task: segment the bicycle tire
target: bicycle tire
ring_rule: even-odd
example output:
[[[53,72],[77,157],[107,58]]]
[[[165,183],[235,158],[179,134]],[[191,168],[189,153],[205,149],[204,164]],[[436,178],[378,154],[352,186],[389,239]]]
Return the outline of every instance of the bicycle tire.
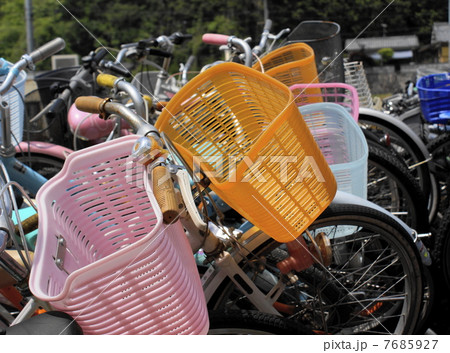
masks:
[[[448,208],[444,214],[442,222],[436,234],[435,241],[435,245],[431,251],[434,266],[442,271],[443,276],[448,287],[450,290],[450,208]]]
[[[58,173],[62,169],[64,162],[64,160],[54,157],[42,154],[36,153],[32,153],[25,152],[22,154],[17,154],[16,157],[18,160],[31,168],[43,176],[47,179],[49,179]]]
[[[210,325],[208,335],[310,335],[314,334],[313,330],[306,327],[300,326],[294,321],[282,317],[256,311],[246,310],[229,310],[224,311],[209,311],[209,319]]]
[[[429,214],[429,221],[432,222],[437,214],[439,198],[439,192],[437,182],[430,169],[429,163],[420,163],[429,159],[429,155],[428,150],[422,140],[403,122],[380,112],[373,111],[366,109],[360,109],[360,113],[358,122],[362,127],[370,130],[381,139],[385,139],[389,135],[389,140],[390,148],[404,160],[406,164],[412,171],[424,193],[427,200],[427,206]]]
[[[407,225],[421,233],[429,231],[429,225],[427,203],[425,196],[419,184],[404,163],[387,149],[380,145],[368,140],[369,153],[368,160],[368,200],[382,207],[391,212],[404,221]]]
[[[445,315],[442,315],[443,312],[448,312],[449,308],[449,303],[448,292],[450,289],[450,207],[443,213],[442,222],[436,232],[434,242],[434,246],[431,251],[433,263],[430,269],[432,278],[436,279],[431,297],[432,301],[431,305],[429,309],[430,313],[427,315],[424,328],[429,327],[438,334],[449,334],[450,332]]]
[[[312,274],[305,271],[295,274],[299,280],[293,284],[285,287],[277,303],[288,305],[293,312],[285,312],[287,317],[298,320],[300,325],[310,325],[314,330],[330,334],[413,334],[421,312],[423,288],[422,267],[417,248],[409,236],[394,218],[375,209],[362,206],[353,205],[331,204],[309,229],[312,235],[324,230],[330,239],[333,250],[333,263],[326,269],[318,265],[313,266],[315,272],[320,272],[321,276],[314,275],[312,284],[309,278]],[[263,292],[267,292],[258,281],[269,287],[276,284],[269,281],[270,277],[278,278],[279,272],[269,256],[273,250],[285,246],[270,239],[262,245],[253,250],[246,263],[241,263],[242,267]],[[231,281],[225,280],[208,302],[211,309],[252,309],[252,304],[239,292]],[[255,272],[261,259],[265,266],[264,271]],[[389,254],[393,262],[389,264],[389,258],[381,258],[384,253]],[[364,284],[364,288],[357,287],[360,280]],[[347,235],[333,238],[339,232]],[[381,268],[384,260],[390,266]],[[360,268],[356,267],[361,259]],[[360,247],[353,247],[359,243]],[[391,293],[394,289],[399,291]]]
[[[450,134],[444,133],[433,139],[427,144],[427,147],[432,156],[432,163],[434,168],[434,172],[439,184],[440,197],[439,201],[438,212],[440,212],[441,219],[443,214],[450,204],[449,197],[447,189],[450,181]]]
[[[446,230],[446,236],[445,236],[442,249],[443,249],[442,256],[441,255],[442,261],[442,266],[445,280],[448,288],[450,288],[450,233],[450,226],[448,226]]]

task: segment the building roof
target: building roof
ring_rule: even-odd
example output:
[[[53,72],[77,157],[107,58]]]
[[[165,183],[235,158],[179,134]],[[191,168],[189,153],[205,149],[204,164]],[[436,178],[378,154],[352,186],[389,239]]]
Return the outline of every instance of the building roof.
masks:
[[[409,50],[415,49],[419,47],[419,41],[417,35],[406,35],[402,36],[396,36],[374,37],[363,38],[353,39],[347,39],[345,42],[345,50],[350,51],[350,52],[364,50],[368,52],[376,51],[382,48],[390,48],[394,50],[394,51]]]
[[[450,31],[450,26],[448,22],[435,22],[433,25],[431,38],[431,42],[432,44],[436,43],[445,42],[449,42],[450,40],[450,35],[449,37]]]

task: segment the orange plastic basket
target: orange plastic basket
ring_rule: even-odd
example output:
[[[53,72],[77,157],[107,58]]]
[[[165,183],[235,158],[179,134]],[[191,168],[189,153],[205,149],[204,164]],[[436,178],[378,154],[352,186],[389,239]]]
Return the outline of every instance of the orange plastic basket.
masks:
[[[279,242],[288,242],[296,238],[314,221],[333,199],[336,189],[335,179],[295,104],[289,88],[278,81],[253,69],[233,63],[224,63],[213,67],[194,78],[175,95],[160,115],[155,127],[167,134],[192,168],[195,158],[207,173],[212,183],[211,188],[228,204],[255,225]]]
[[[319,82],[315,60],[314,50],[308,45],[304,43],[293,43],[277,49],[269,53],[260,59],[262,63],[257,62],[253,66],[256,70],[261,71],[261,63],[266,74],[280,81],[289,87],[295,84],[307,84]],[[307,88],[305,91],[308,95],[297,98],[307,101],[301,101],[305,104],[310,103],[322,102],[320,95],[321,91],[316,88]]]

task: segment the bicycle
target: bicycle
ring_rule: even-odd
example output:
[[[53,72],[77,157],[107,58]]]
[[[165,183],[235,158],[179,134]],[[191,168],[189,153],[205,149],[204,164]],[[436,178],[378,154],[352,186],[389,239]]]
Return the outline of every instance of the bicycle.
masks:
[[[357,62],[344,63],[346,75],[346,82],[354,85],[359,89],[358,92],[364,104],[360,109],[360,119],[362,127],[369,130],[377,136],[381,144],[395,152],[407,165],[419,183],[428,201],[429,224],[432,224],[439,212],[440,189],[434,173],[434,167],[430,165],[431,157],[429,150],[422,139],[422,136],[416,133],[417,127],[408,124],[404,121],[410,120],[412,115],[416,114],[417,110],[405,113],[405,115],[397,117],[391,114],[374,109],[372,98],[365,76],[362,64]]]
[[[303,271],[297,272],[294,269],[293,272],[289,271],[284,275],[277,271],[274,272],[275,276],[269,284],[270,289],[261,287],[261,283],[255,282],[255,277],[250,277],[237,265],[239,264],[245,269],[247,265],[254,270],[263,272],[273,268],[268,265],[266,266],[263,258],[257,256],[256,249],[267,241],[272,244],[280,244],[254,227],[250,233],[248,232],[237,238],[231,233],[227,235],[226,228],[221,227],[222,232],[216,233],[217,235],[221,235],[221,241],[213,241],[214,244],[225,242],[225,249],[229,248],[231,252],[225,251],[211,252],[209,247],[211,243],[200,241],[191,241],[191,248],[190,253],[194,250],[202,246],[210,262],[207,271],[202,275],[204,295],[211,306],[218,302],[212,298],[223,292],[219,289],[227,277],[243,294],[243,295],[251,304],[255,308],[260,311],[277,315],[285,312],[286,307],[281,304],[286,304],[284,296],[289,295],[288,288],[300,286],[301,292],[307,295],[309,290],[305,288],[304,284],[306,280],[302,276]],[[397,305],[380,304],[386,308],[389,306],[390,311],[401,312],[406,315],[406,321],[402,320],[394,324],[389,328],[385,327],[391,332],[403,333],[408,332],[413,332],[420,307],[420,303],[414,302],[421,297],[421,279],[419,258],[417,244],[423,252],[424,250],[419,239],[414,239],[413,232],[405,225],[387,212],[364,200],[345,194],[338,193],[338,196],[331,202],[337,206],[329,208],[329,211],[323,211],[324,219],[331,223],[326,223],[324,228],[320,222],[317,227],[336,235],[336,231],[339,227],[339,233],[346,234],[350,237],[360,232],[365,228],[366,232],[372,231],[372,237],[367,238],[374,240],[375,234],[382,234],[381,237],[387,242],[389,249],[395,252],[399,257],[402,268],[406,271],[412,271],[413,277],[407,277],[398,279],[403,286],[405,280],[408,284],[408,289],[413,295],[415,299],[410,296],[398,300],[403,304]],[[178,109],[173,109],[181,102],[185,102],[184,95],[190,96],[190,89],[196,89],[202,85],[203,79],[212,79],[225,72],[232,72],[232,76],[243,72],[250,74],[250,70],[240,65],[230,64],[222,64],[207,70],[203,74],[198,76],[192,80],[181,90],[182,94],[178,94],[179,103],[175,100],[171,100],[166,108],[166,113],[162,112],[161,117],[169,116],[169,110],[172,114]],[[138,137],[128,136],[90,148],[86,150],[78,152],[69,157],[66,170],[70,169],[71,160],[81,158],[83,152],[89,153],[89,158],[93,164],[98,164],[98,159],[92,156],[102,154],[104,159],[105,153],[113,146],[123,145],[130,149]],[[121,114],[129,114],[131,113],[122,106],[118,107],[117,103],[107,102],[101,100],[93,102],[89,101],[87,110],[99,114],[105,114],[109,113],[116,114],[120,111]],[[302,317],[301,310],[294,316],[299,319],[298,324],[302,326],[306,324],[301,320],[306,320],[310,324],[314,323],[316,327],[322,328],[322,330],[327,331],[328,323],[322,319],[329,316],[323,314],[321,319],[318,323],[308,315]],[[361,320],[377,325],[376,318],[384,322],[383,318],[389,311],[383,312],[375,310]],[[304,308],[308,307],[311,303],[311,301],[320,307],[320,303],[312,299],[308,301],[303,298],[310,298],[310,294],[306,297],[302,296],[298,297],[298,305]],[[109,170],[116,179],[121,177],[117,173],[119,169],[107,167],[103,164],[104,160],[99,167],[101,170],[105,171]],[[196,226],[187,226],[188,223],[184,223],[184,227],[188,232],[189,237],[193,237],[198,234]],[[269,82],[285,92],[287,92],[287,88],[282,88],[279,83],[269,80],[265,75],[259,76],[258,74],[258,79],[262,79],[265,83]],[[357,305],[354,302],[356,298],[352,298],[341,295],[342,302],[348,301],[342,307]],[[200,95],[205,99],[209,98],[213,100],[218,96],[212,95],[207,96],[199,94],[199,96],[192,98],[191,102],[199,104],[201,100]],[[332,220],[340,214],[344,223],[348,223],[346,227],[341,228]],[[322,278],[330,274],[323,265],[316,264],[323,273],[317,277],[313,276],[311,278]],[[348,331],[356,331],[355,320],[349,320],[347,315]],[[312,292],[316,291],[321,293],[328,290],[310,283],[313,287],[309,287]],[[189,217],[196,219],[195,203],[190,202],[194,207],[189,208]],[[348,294],[344,288],[335,279],[330,281],[340,288],[337,292],[343,294],[341,290]],[[190,192],[189,181],[183,182],[178,180],[181,189],[185,188]],[[130,154],[125,151],[119,154],[124,157],[110,159],[115,161],[124,160]],[[331,320],[329,332],[345,332],[345,328],[341,328],[331,327]],[[102,185],[108,185],[108,178],[104,178],[99,175]],[[171,138],[175,145],[179,144],[179,134],[176,134],[176,138]],[[138,181],[141,180],[139,174],[131,173],[130,175]],[[162,131],[169,136],[173,133],[162,126]],[[173,173],[184,173],[178,168],[174,168]],[[223,121],[227,121],[228,116],[219,116]],[[367,218],[362,216],[366,211],[371,215]],[[337,242],[333,246],[339,247],[337,239],[332,239],[332,242]],[[99,208],[91,208],[93,212],[102,208],[99,204]],[[195,104],[186,106],[195,110]],[[137,120],[135,115],[131,115],[133,121]],[[357,214],[353,216],[350,210],[354,210]],[[38,248],[35,256],[40,256]],[[130,202],[130,199],[124,199],[125,203]],[[397,239],[402,245],[398,247]],[[334,258],[332,268],[336,265]],[[300,280],[298,282],[295,276],[299,276]],[[97,195],[100,201],[103,196]],[[115,186],[111,190],[119,190]],[[72,188],[72,194],[77,192]],[[329,248],[325,245],[322,245],[325,249]],[[344,321],[339,324],[345,326]],[[373,224],[369,225],[374,222],[376,225],[375,229]],[[38,271],[39,265],[36,266],[36,271]],[[385,226],[387,221],[390,226]],[[146,177],[142,182],[146,183]],[[136,202],[136,196],[132,199]],[[357,213],[362,210],[366,210],[361,213]],[[381,298],[377,298],[373,304]],[[287,254],[285,249],[283,255]],[[214,118],[219,118],[216,114]],[[149,154],[144,154],[147,158]],[[394,239],[392,234],[396,234]],[[408,249],[405,254],[404,249]],[[242,206],[237,209],[240,211]],[[314,271],[315,265],[311,271]],[[337,308],[338,311],[343,308]],[[184,149],[180,150],[185,153]],[[94,153],[97,149],[99,152]],[[55,179],[51,180],[56,183]],[[163,124],[162,120],[159,124]],[[73,186],[78,183],[76,181]],[[328,306],[325,310],[329,310]],[[376,316],[379,312],[380,316]],[[92,314],[94,318],[96,314]],[[165,139],[166,143],[169,141]],[[323,257],[327,252],[325,251]],[[252,70],[251,74],[254,75]],[[321,237],[319,236],[316,241]],[[358,297],[359,300],[363,299]]]
[[[35,63],[45,59],[50,56],[63,49],[66,43],[60,38],[56,38],[29,54],[23,55],[21,59],[9,69],[8,73],[5,78],[0,87],[0,93],[1,101],[0,110],[2,118],[2,126],[1,130],[2,136],[0,152],[1,159],[12,179],[18,182],[25,187],[31,194],[35,195],[37,191],[46,180],[45,178],[22,163],[15,157],[16,153],[11,136],[11,119],[19,121],[19,125],[23,120],[23,111],[19,110],[15,110],[16,116],[11,116],[10,106],[8,101],[9,97],[7,93],[22,70],[26,68],[33,69]],[[16,104],[20,105],[20,102],[17,98]],[[21,136],[15,136],[18,140],[22,138]]]
[[[314,52],[309,46],[303,43],[292,43],[289,45],[280,47],[275,51],[268,53],[252,65],[255,69],[263,71],[267,74],[279,80],[288,86],[295,87],[296,104],[302,106],[309,104],[330,101],[338,104],[350,105],[352,98],[357,103],[358,95],[354,93],[349,95],[351,87],[344,85],[318,83],[318,75],[316,70]],[[378,201],[383,200],[383,206],[396,214],[421,233],[429,233],[429,225],[425,199],[417,182],[412,181],[409,170],[402,166],[402,160],[393,161],[396,157],[379,151],[379,148],[371,144],[369,158],[376,160],[370,162],[371,170],[369,184],[371,188],[370,196],[374,202],[378,196]],[[245,41],[240,42],[234,37],[212,34],[205,34],[204,41],[209,44],[234,46],[239,45],[236,56],[241,52],[249,53],[250,49],[241,48],[249,45]],[[353,107],[352,113],[355,119],[360,123],[361,109]],[[389,191],[390,195],[381,198],[380,192],[375,191],[378,187],[384,192]],[[311,106],[308,110],[308,114],[314,116],[315,107],[320,111],[319,106]],[[367,138],[369,128],[365,127],[364,132]],[[384,157],[389,159],[386,163],[380,162]],[[376,136],[370,135],[371,139],[378,142]],[[386,170],[385,165],[389,165],[392,170]],[[366,175],[361,175],[361,180],[367,179]],[[327,144],[323,143],[326,149],[330,148]],[[352,179],[352,183],[360,183],[357,181]],[[241,55],[244,59],[247,54]],[[320,135],[319,139],[325,140]],[[377,178],[380,174],[384,177]],[[364,196],[360,191],[359,196]],[[390,179],[385,177],[390,175]],[[343,101],[344,97],[347,101]]]
[[[340,40],[340,25],[334,22],[324,21],[303,21],[296,27],[288,37],[286,44],[297,42],[303,42],[313,47],[316,54],[316,64],[319,69],[319,78],[321,82],[344,82],[353,85],[357,88],[361,103],[359,114],[359,122],[364,129],[369,129],[378,136],[380,143],[396,152],[400,158],[405,161],[410,170],[416,178],[428,202],[429,223],[433,222],[438,212],[439,194],[439,187],[434,176],[433,167],[429,165],[430,155],[425,144],[415,133],[412,128],[400,119],[393,119],[388,115],[372,108],[374,107],[361,63],[344,63],[342,52],[342,44]]]
[[[48,72],[36,78],[37,87],[36,91],[31,91],[27,96],[39,102],[38,111],[30,102],[28,106],[28,114],[36,113],[27,123],[26,129],[27,139],[16,146],[17,159],[29,166],[48,179],[56,174],[62,167],[67,156],[78,148],[88,146],[98,140],[114,133],[118,136],[117,126],[120,131],[120,122],[110,122],[106,123],[100,119],[89,125],[82,125],[86,120],[84,114],[81,118],[75,107],[71,107],[73,101],[78,95],[95,94],[108,94],[100,91],[93,78],[99,70],[118,73],[122,76],[128,77],[132,74],[121,65],[103,59],[109,51],[103,48],[83,57],[83,64],[79,67],[63,69]]]
[[[22,320],[40,312],[39,307],[48,309],[47,305],[32,298],[29,290],[28,281],[32,260],[29,244],[26,234],[36,228],[36,217],[33,216],[22,221],[21,210],[18,205],[17,192],[25,199],[32,208],[36,209],[34,204],[25,191],[17,182],[10,180],[6,167],[0,161],[0,222],[2,230],[0,232],[0,330],[10,326],[18,320]]]
[[[39,95],[36,99],[42,104],[37,113],[28,123],[27,132],[29,136],[28,142],[21,142],[16,148],[19,160],[32,167],[45,177],[50,178],[61,169],[66,157],[74,150],[85,147],[105,139],[111,139],[128,133],[129,126],[121,126],[120,120],[106,122],[100,119],[86,119],[87,115],[77,110],[72,103],[76,96],[90,94],[100,94],[105,97],[108,92],[97,92],[100,88],[95,83],[94,76],[100,71],[112,72],[123,77],[131,77],[131,72],[123,65],[126,58],[141,62],[144,65],[155,64],[147,60],[147,55],[164,57],[164,67],[169,67],[174,45],[182,43],[191,36],[176,32],[169,36],[160,36],[154,39],[143,40],[133,43],[124,44],[119,52],[115,61],[103,60],[108,51],[104,48],[92,52],[87,56],[83,57],[81,67],[55,70],[36,77],[37,89]],[[132,83],[142,91],[151,89],[147,81],[151,72],[144,73],[141,67],[141,72],[134,77]],[[161,70],[154,82],[158,88],[167,86],[168,73],[158,66]],[[134,103],[137,109],[146,109],[151,103],[151,99],[146,106],[133,91],[128,90],[134,95]],[[186,80],[187,71],[192,63],[192,57],[182,69],[182,80]],[[123,89],[124,81],[121,88],[110,86],[115,89]],[[50,144],[46,141],[55,142],[59,145]],[[30,92],[30,98],[36,93]],[[30,136],[35,136],[35,140],[31,140]],[[30,104],[31,111],[35,108]]]

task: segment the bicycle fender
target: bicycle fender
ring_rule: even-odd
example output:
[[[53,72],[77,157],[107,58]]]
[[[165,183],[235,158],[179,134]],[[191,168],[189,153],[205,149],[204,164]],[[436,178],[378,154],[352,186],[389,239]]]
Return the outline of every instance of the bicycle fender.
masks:
[[[395,131],[400,131],[406,134],[411,141],[418,147],[423,155],[424,159],[428,158],[430,154],[426,147],[424,143],[420,138],[407,124],[400,120],[384,113],[373,109],[365,108],[359,108],[359,118],[369,117],[369,120],[376,122],[380,122],[389,127]]]
[[[397,223],[410,236],[412,241],[416,246],[420,255],[421,260],[423,265],[427,266],[431,266],[431,257],[427,249],[421,240],[417,236],[417,232],[404,223],[404,222],[383,208],[367,200],[351,194],[341,191],[337,191],[336,195],[331,204],[351,204],[364,207],[376,209],[378,211],[383,213],[389,217]]]
[[[30,142],[23,141],[19,145],[15,146],[16,153],[21,154],[19,153],[23,153],[26,155],[27,152],[45,155],[61,159],[61,160],[65,160],[69,154],[74,151],[63,146],[57,145],[52,143],[40,141],[28,141]]]

